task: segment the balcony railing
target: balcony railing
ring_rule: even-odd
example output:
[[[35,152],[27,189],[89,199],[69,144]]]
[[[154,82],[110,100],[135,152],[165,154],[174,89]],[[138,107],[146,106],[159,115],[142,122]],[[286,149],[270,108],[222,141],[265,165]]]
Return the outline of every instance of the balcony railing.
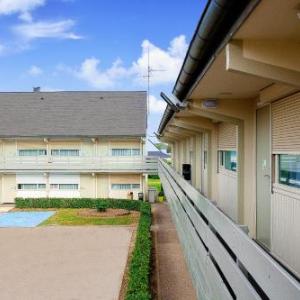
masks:
[[[211,202],[202,195],[169,166],[165,162],[159,161],[159,173],[167,199],[170,205],[172,216],[177,228],[178,233],[199,299],[279,299],[300,299],[300,283],[293,277],[266,252],[259,246],[238,226],[234,223]]]
[[[143,156],[132,157],[101,156],[97,157],[80,156],[76,157],[43,157],[39,156],[35,157],[20,157],[0,157],[0,171],[5,172],[9,172],[28,171],[32,170],[37,171],[69,171],[92,172],[127,172],[131,173],[138,172],[152,174],[157,174],[157,158],[151,157],[141,157]]]

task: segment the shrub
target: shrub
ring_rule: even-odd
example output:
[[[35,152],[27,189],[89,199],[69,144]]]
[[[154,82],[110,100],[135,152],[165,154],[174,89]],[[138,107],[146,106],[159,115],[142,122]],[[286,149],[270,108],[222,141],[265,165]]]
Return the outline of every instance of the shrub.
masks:
[[[151,179],[160,179],[159,176],[160,175],[148,175],[148,178]]]
[[[129,279],[127,291],[126,296],[126,300],[147,300],[151,299],[149,284],[150,268],[151,246],[151,235],[150,231],[151,221],[151,207],[149,203],[141,202],[140,211],[141,214],[137,232],[136,242],[131,261],[129,271]]]
[[[98,212],[105,212],[107,210],[108,206],[107,201],[99,201],[95,203],[96,207],[96,208]]]
[[[90,198],[15,198],[15,204],[17,208],[97,208],[98,203],[104,204],[104,203],[108,206],[105,208],[119,208],[128,210],[132,210],[139,211],[140,209],[141,202],[134,200],[112,199],[106,199],[98,198],[94,199]]]

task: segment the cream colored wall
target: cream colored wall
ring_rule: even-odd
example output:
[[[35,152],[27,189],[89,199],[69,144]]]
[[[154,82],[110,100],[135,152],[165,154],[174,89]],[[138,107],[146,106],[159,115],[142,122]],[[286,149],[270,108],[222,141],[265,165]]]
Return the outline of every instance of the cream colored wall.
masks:
[[[16,156],[17,150],[16,141],[12,140],[3,140],[2,143],[2,148],[3,150],[2,155],[10,157],[15,156]]]
[[[108,198],[109,196],[109,175],[107,174],[97,174],[97,193],[96,193],[98,198]]]
[[[247,225],[249,229],[251,237],[255,237],[256,229],[256,190],[255,177],[256,171],[255,167],[256,153],[256,127],[255,123],[256,99],[218,99],[218,107],[213,110],[217,120],[220,115],[220,121],[224,121],[224,117],[230,123],[238,125],[238,130],[239,142],[237,146],[240,160],[239,170],[240,174],[238,182],[238,189],[239,193],[237,197],[239,202],[239,223]],[[210,126],[209,135],[210,144],[208,154],[208,165],[209,169],[208,180],[208,196],[211,200],[218,201],[220,192],[216,183],[218,182],[218,132],[217,123]],[[181,174],[181,164],[185,162],[187,158],[187,152],[186,139],[179,140],[179,150],[180,172]],[[201,117],[197,123],[197,118],[193,115],[193,119],[199,128],[201,126]],[[203,113],[207,110],[211,114],[211,110],[203,109]],[[193,184],[197,187],[197,182]],[[199,165],[196,167],[200,169]],[[198,181],[198,186],[200,185]]]
[[[78,149],[81,151],[81,155],[86,156],[106,156],[111,155],[111,148],[138,148],[141,150],[141,154],[145,152],[144,148],[145,146],[140,139],[132,139],[125,141],[118,141],[103,139],[93,141],[92,139],[64,140],[54,140],[44,141],[44,139],[15,140],[3,139],[0,145],[0,155],[9,156],[16,156],[18,149],[47,149],[50,156],[51,149]]]
[[[133,191],[133,196],[136,201],[138,198],[138,192],[144,191],[143,190],[143,179],[141,174],[110,174],[109,177],[109,197],[112,198],[129,199],[129,192]],[[140,184],[140,189],[128,190],[112,190],[111,188],[111,184],[127,184],[125,183],[136,184]]]
[[[12,203],[15,201],[16,193],[16,175],[12,174],[8,174],[10,175],[2,175],[1,178],[1,196],[0,203]]]
[[[92,176],[92,174],[81,174],[80,177],[80,197],[85,198],[95,198],[96,196],[96,176]]]

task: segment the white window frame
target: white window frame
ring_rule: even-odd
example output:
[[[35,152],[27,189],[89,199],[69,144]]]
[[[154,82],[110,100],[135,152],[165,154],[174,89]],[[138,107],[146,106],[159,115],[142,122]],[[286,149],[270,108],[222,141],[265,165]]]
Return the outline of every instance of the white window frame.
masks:
[[[23,157],[29,157],[46,156],[47,154],[47,149],[44,149],[40,148],[42,149],[18,149],[18,156]],[[25,154],[27,152],[33,152],[33,154]],[[20,154],[23,153],[24,153],[24,154]]]
[[[26,191],[30,191],[45,190],[46,188],[46,184],[44,183],[18,183],[17,186],[17,190],[24,191],[22,190]],[[23,188],[26,186],[34,186],[34,188]]]
[[[140,148],[112,148],[111,151],[111,155],[114,156],[139,156],[141,155],[141,151]],[[121,153],[124,152],[124,154]]]
[[[51,149],[51,156],[60,157],[76,157],[80,156],[80,149],[73,149],[75,148],[69,149],[64,148],[60,149]],[[77,153],[75,155],[70,153],[72,152],[72,151]],[[68,155],[61,154],[63,153],[66,152],[67,154]],[[54,154],[54,152],[57,152],[57,154]]]
[[[51,183],[50,185],[50,189],[52,190],[69,191],[75,191],[79,190],[79,184],[77,183]],[[61,188],[64,186],[73,186],[77,188]]]
[[[114,190],[133,190],[140,189],[141,187],[140,183],[115,183],[111,184],[111,189]]]

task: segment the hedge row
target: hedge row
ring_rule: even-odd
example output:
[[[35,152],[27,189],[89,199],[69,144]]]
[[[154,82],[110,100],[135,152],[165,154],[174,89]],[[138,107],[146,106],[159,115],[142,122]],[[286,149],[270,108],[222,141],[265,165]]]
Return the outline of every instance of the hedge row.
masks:
[[[126,300],[147,300],[151,299],[150,289],[149,284],[150,269],[151,249],[151,235],[150,231],[151,221],[151,207],[149,203],[141,202],[140,209],[141,214],[138,227],[136,241],[130,266],[129,271],[129,279],[127,291],[126,296]]]
[[[17,208],[96,208],[98,204],[103,204],[109,208],[120,208],[130,210],[140,211],[140,217],[137,232],[136,241],[129,268],[129,278],[126,296],[126,300],[147,300],[151,299],[150,289],[149,285],[151,250],[151,235],[150,231],[151,221],[151,204],[134,200],[104,199],[78,198],[15,198],[15,204]]]
[[[17,208],[96,208],[98,203],[102,203],[108,207],[106,208],[119,208],[123,209],[139,211],[140,209],[141,201],[131,200],[111,199],[95,198],[97,199],[91,198],[15,198],[15,204]]]

